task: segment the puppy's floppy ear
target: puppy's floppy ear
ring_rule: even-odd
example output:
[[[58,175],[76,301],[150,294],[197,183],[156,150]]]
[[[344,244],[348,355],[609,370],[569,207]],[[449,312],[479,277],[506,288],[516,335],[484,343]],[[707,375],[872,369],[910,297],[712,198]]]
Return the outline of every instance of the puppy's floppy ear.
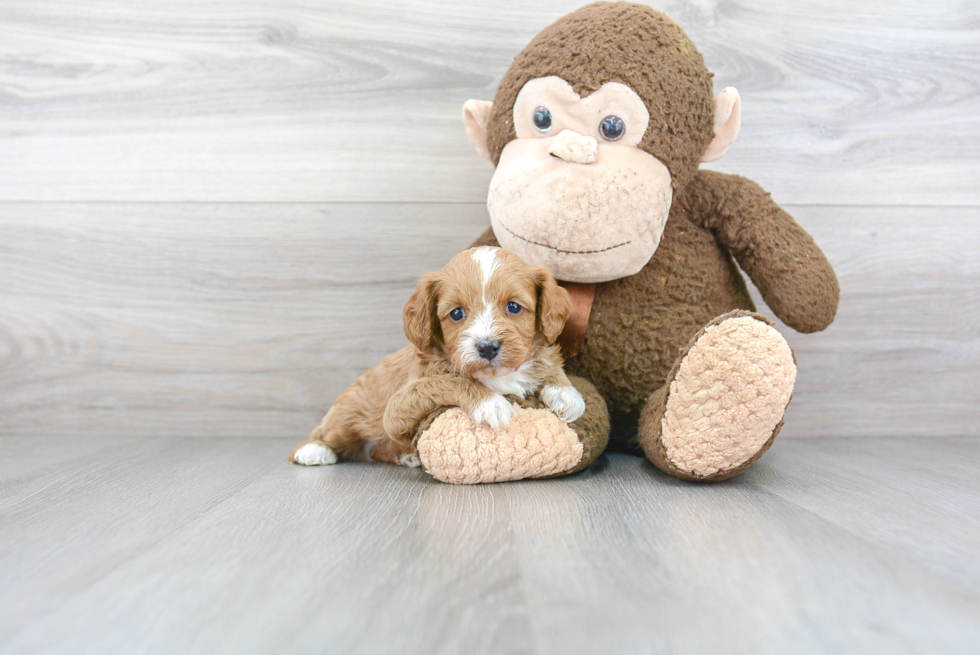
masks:
[[[434,274],[430,273],[423,277],[419,285],[405,306],[403,312],[404,331],[410,342],[420,351],[427,352],[433,347],[434,340],[439,330],[436,314],[437,293],[436,295],[437,280]]]
[[[537,267],[538,283],[538,296],[537,315],[538,327],[548,344],[554,343],[561,333],[571,310],[572,304],[568,291],[558,285],[556,281],[549,271],[542,267]]]

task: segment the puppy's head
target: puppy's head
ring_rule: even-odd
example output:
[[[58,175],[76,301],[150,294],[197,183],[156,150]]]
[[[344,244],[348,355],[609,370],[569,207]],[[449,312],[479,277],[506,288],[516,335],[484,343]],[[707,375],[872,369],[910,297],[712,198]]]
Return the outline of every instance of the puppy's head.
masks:
[[[405,331],[409,339],[420,351],[443,353],[457,371],[471,377],[488,378],[508,374],[530,359],[536,346],[555,343],[572,308],[568,292],[561,288],[546,269],[528,265],[516,255],[500,248],[481,247],[468,250],[454,257],[443,269],[425,276],[404,310]]]

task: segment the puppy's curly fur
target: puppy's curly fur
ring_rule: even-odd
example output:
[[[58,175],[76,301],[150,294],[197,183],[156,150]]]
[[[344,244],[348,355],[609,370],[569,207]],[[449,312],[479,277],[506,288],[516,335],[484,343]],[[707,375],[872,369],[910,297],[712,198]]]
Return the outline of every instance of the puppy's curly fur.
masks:
[[[555,343],[571,310],[571,300],[546,269],[530,266],[514,254],[500,248],[480,247],[458,254],[443,269],[425,276],[404,309],[405,331],[411,345],[383,359],[342,392],[308,441],[298,445],[289,458],[293,463],[309,465],[328,464],[369,455],[372,460],[419,466],[412,441],[419,423],[439,406],[459,406],[476,422],[499,428],[507,426],[516,409],[504,395],[521,397],[538,392],[542,401],[563,419],[571,423],[584,412],[584,401],[563,373],[561,355]]]

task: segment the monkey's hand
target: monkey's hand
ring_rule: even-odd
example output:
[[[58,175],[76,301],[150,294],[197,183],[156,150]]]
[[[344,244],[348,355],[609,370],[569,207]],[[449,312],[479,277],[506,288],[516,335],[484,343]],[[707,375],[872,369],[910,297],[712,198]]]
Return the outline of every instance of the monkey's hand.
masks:
[[[784,323],[801,332],[808,333],[825,329],[834,320],[839,300],[839,285],[832,267],[811,236],[756,183],[743,177],[700,170],[684,193],[685,202],[689,204],[695,221],[699,221],[713,232],[720,243],[726,246],[757,287],[767,304]]]

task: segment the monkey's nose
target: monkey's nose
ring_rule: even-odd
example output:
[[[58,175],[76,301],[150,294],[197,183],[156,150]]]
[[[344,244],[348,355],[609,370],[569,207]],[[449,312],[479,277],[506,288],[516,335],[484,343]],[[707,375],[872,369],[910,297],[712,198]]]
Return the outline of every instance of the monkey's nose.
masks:
[[[597,141],[594,137],[585,136],[571,130],[565,129],[555,137],[549,147],[550,154],[570,163],[584,164],[595,163],[597,156]]]
[[[498,340],[485,340],[477,343],[477,351],[481,358],[491,361],[496,357],[500,350],[501,344]]]

